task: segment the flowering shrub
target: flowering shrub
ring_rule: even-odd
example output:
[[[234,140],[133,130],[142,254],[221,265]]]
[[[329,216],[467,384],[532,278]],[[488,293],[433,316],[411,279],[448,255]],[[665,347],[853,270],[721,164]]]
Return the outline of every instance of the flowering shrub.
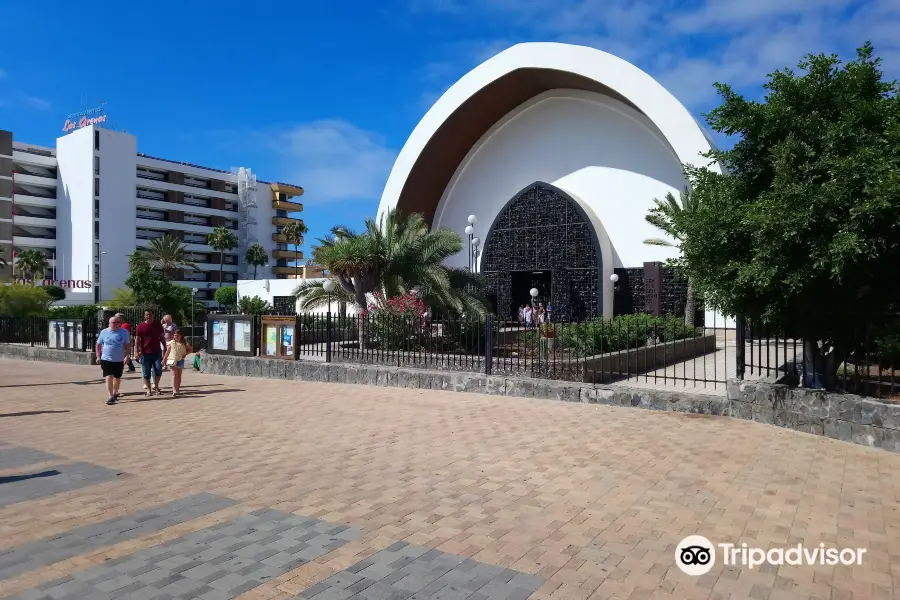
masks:
[[[427,308],[422,300],[413,292],[394,297],[386,298],[380,294],[375,294],[375,301],[369,304],[366,311],[361,313],[368,338],[380,348],[391,350],[415,350],[421,348],[426,334],[426,320]]]

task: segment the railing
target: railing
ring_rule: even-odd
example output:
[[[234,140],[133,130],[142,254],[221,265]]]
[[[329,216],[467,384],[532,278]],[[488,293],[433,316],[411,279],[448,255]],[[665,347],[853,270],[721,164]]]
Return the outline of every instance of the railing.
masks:
[[[762,324],[738,319],[738,333],[743,342],[744,354],[741,361],[744,378],[768,377],[789,384],[857,394],[867,396],[900,399],[900,315],[876,316],[866,323],[849,327],[833,340],[804,340],[801,336]]]
[[[255,337],[248,355],[442,370],[480,372],[485,374],[606,384],[653,385],[704,388],[723,394],[727,380],[736,376],[737,355],[735,330],[715,322],[695,328],[677,316],[628,315],[585,322],[547,322],[535,325],[488,316],[473,318],[411,318],[394,314],[374,314],[351,316],[323,313],[295,315],[252,317]],[[220,321],[231,316],[216,316]]]
[[[48,343],[49,320],[45,317],[0,317],[0,343],[7,344],[17,344],[46,347]]]

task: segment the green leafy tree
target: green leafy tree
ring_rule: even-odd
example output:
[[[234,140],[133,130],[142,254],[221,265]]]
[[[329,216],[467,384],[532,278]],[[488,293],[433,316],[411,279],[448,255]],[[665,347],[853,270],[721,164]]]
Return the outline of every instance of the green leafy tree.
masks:
[[[481,278],[465,269],[448,268],[444,263],[447,258],[461,251],[463,246],[459,235],[446,227],[432,231],[420,213],[404,216],[392,210],[378,222],[369,218],[364,232],[358,233],[339,225],[313,249],[316,262],[324,266],[340,287],[331,295],[332,300],[352,302],[360,311],[367,309],[367,295],[377,293],[387,299],[415,291],[418,297],[431,307],[458,314],[484,314],[487,305],[477,293],[484,287]],[[328,303],[328,297],[319,281],[302,282],[295,292],[303,308],[320,308]]]
[[[208,235],[207,244],[218,252],[220,257],[220,277],[219,281],[223,283],[224,261],[224,253],[237,248],[239,244],[237,237],[233,231],[225,227],[216,227],[212,233]]]
[[[268,252],[260,243],[255,243],[247,249],[244,258],[245,263],[253,266],[253,275],[254,281],[257,277],[257,268],[268,264],[269,256]]]
[[[160,271],[152,268],[146,255],[142,252],[135,252],[129,258],[130,273],[125,283],[131,289],[136,306],[157,307],[162,314],[170,314],[179,322],[184,323],[191,319],[191,288],[172,283],[168,277]]]
[[[34,249],[26,249],[17,253],[15,260],[15,266],[26,280],[33,282],[39,275],[42,279],[48,267],[48,263],[44,255],[40,250]]]
[[[654,199],[654,205],[645,217],[646,221],[657,228],[671,238],[650,238],[643,240],[644,244],[650,245],[681,248],[682,244],[681,235],[675,224],[682,212],[696,210],[697,202],[689,188],[685,187],[678,201],[671,192],[666,194],[665,201]],[[688,325],[693,327],[695,323],[696,305],[695,294],[691,280],[688,277],[685,308],[685,320]],[[676,260],[675,263],[680,267],[680,261]]]
[[[214,291],[214,299],[219,305],[233,310],[237,305],[237,288],[234,286],[221,286]]]
[[[51,299],[46,293],[43,287],[13,283],[6,285],[0,285],[0,315],[17,317],[40,316],[45,316],[51,303]]]
[[[48,297],[50,297],[52,301],[56,302],[65,300],[66,296],[66,293],[64,289],[56,285],[50,285],[44,286],[44,290]]]
[[[161,237],[150,240],[148,246],[141,251],[146,257],[151,268],[161,270],[168,278],[173,278],[178,270],[196,270],[198,266],[185,258],[187,251],[184,244],[179,238],[167,234]]]
[[[295,261],[295,279],[299,279],[300,253],[300,248],[304,243],[304,237],[308,230],[307,226],[301,221],[294,221],[285,226],[282,230],[282,233],[288,241],[293,245],[296,256]]]
[[[6,249],[4,246],[0,246],[0,268],[4,268],[4,269],[8,266],[8,262],[5,255]]]
[[[764,103],[747,100],[726,84],[716,84],[723,103],[706,116],[712,130],[738,138],[732,149],[713,152],[710,157],[726,167],[724,176],[701,168],[688,170],[698,210],[682,212],[673,223],[682,241],[683,256],[695,287],[709,303],[728,314],[739,314],[804,340],[804,359],[810,378],[804,384],[834,386],[838,364],[852,342],[852,329],[863,322],[900,309],[900,285],[896,276],[900,258],[900,100],[897,83],[885,80],[870,43],[858,50],[856,60],[842,64],[836,56],[810,55],[799,64],[800,73],[785,69],[771,74],[765,86],[767,93]]]
[[[139,306],[133,292],[131,289],[113,288],[112,291],[112,299],[107,303],[111,306],[119,308],[125,308]]]
[[[272,311],[272,306],[266,301],[257,296],[247,297],[249,296],[244,296],[239,300],[238,308],[242,314],[259,315],[265,314]]]

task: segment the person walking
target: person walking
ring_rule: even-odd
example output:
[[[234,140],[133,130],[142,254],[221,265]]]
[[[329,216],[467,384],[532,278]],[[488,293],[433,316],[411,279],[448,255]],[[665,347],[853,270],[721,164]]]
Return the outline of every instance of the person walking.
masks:
[[[180,393],[181,382],[185,363],[185,358],[192,352],[192,348],[185,340],[182,332],[176,329],[173,335],[173,339],[167,343],[167,347],[163,359],[164,369],[171,369],[173,380],[173,388],[172,397],[177,397]]]
[[[120,313],[116,313],[114,317],[121,321],[121,329],[129,333],[130,338],[132,334],[129,323],[128,323],[124,314]],[[135,372],[136,370],[130,353],[126,353],[126,361],[125,363],[128,368],[128,372]]]
[[[163,325],[153,317],[155,317],[153,310],[146,310],[144,314],[144,321],[135,329],[135,341],[134,345],[135,359],[140,362],[142,369],[143,382],[146,395],[161,394],[160,381],[162,374],[162,361],[163,349],[166,345]],[[154,380],[150,381],[153,375]]]
[[[123,372],[125,359],[129,355],[130,347],[130,334],[121,328],[122,321],[114,315],[109,321],[109,327],[101,331],[97,338],[96,351],[96,356],[102,370],[109,396],[106,405],[113,405],[118,401],[119,389]]]
[[[178,328],[174,323],[172,316],[168,314],[163,316],[161,323],[165,334],[165,342],[166,344],[172,340],[175,332]]]

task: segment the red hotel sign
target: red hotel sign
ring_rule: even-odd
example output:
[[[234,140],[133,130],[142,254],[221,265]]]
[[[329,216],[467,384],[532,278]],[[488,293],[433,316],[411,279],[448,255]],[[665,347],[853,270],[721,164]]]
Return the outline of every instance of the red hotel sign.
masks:
[[[99,106],[79,112],[68,115],[63,127],[63,131],[67,133],[79,128],[106,122],[108,116],[103,113],[103,106],[106,102],[102,102]]]
[[[54,285],[62,288],[77,289],[91,289],[94,283],[90,280],[57,280],[49,279],[29,281],[25,279],[19,279],[18,282],[23,284],[32,283],[39,286],[47,286]]]

